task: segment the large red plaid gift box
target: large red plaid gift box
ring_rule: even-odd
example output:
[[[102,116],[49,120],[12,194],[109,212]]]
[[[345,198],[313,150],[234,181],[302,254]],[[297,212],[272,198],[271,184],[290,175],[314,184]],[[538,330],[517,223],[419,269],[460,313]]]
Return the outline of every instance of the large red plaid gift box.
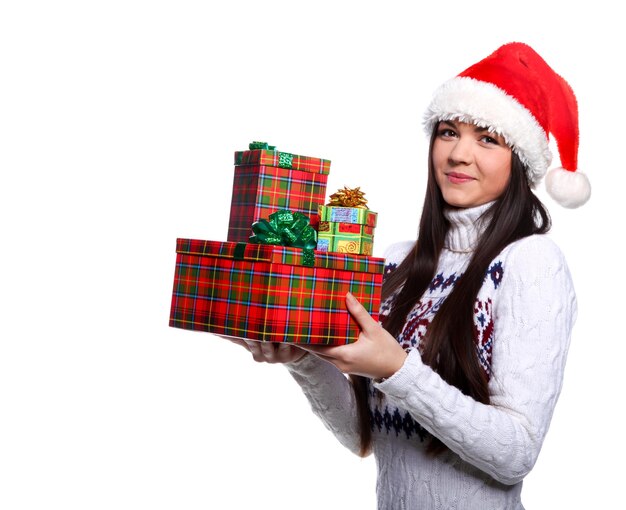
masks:
[[[357,298],[374,318],[378,318],[384,259],[357,255],[314,252],[313,266],[304,266],[303,249],[273,245],[178,239],[176,266],[170,314],[170,326],[253,340],[310,344],[344,344],[356,341],[360,329],[345,307],[345,294],[350,292]]]
[[[275,150],[275,148],[259,142],[253,142],[250,146],[252,150],[235,152],[235,166],[229,225],[227,240],[231,242],[246,242],[251,233],[250,225],[276,211],[285,209],[304,214],[315,221],[318,205],[324,203],[328,176],[330,168],[330,161],[318,158],[296,155]],[[259,146],[268,148],[255,148]]]

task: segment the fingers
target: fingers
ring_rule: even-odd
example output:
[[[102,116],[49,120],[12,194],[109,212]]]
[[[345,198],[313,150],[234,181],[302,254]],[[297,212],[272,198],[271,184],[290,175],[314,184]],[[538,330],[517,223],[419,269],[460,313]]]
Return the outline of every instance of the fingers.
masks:
[[[268,361],[262,349],[263,345],[261,342],[249,341],[245,341],[246,345],[248,349],[252,355],[253,359],[258,362],[263,362]],[[266,352],[268,347],[265,347]]]
[[[305,355],[306,352],[290,344],[253,341],[245,340],[245,345],[252,355],[254,360],[258,362],[277,363],[283,363],[295,361]]]
[[[307,352],[294,345],[282,343],[283,344],[277,344],[276,352],[276,356],[277,362],[281,363],[285,363],[299,360],[302,357],[307,354]]]
[[[359,325],[362,331],[369,332],[379,328],[379,324],[371,316],[356,298],[349,292],[346,295],[346,303],[348,310]]]

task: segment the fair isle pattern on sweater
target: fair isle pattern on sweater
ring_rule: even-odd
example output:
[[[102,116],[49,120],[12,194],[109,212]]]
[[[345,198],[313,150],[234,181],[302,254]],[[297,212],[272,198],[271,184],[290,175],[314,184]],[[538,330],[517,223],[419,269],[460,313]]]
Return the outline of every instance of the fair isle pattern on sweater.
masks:
[[[417,303],[408,315],[406,323],[397,340],[407,353],[416,347],[422,355],[426,332],[435,315],[462,275],[453,272],[447,275],[440,273],[433,278],[424,295]],[[406,411],[383,405],[380,393],[370,385],[370,418],[373,431],[388,434],[394,432],[396,436],[403,434],[408,439],[416,435],[422,443],[429,433]],[[478,360],[488,379],[491,373],[491,355],[493,343],[494,324],[492,313],[492,297],[483,298],[476,298],[474,309],[474,334]],[[496,290],[501,283],[504,273],[502,262],[496,259],[486,272],[483,284]],[[381,324],[385,319],[391,309],[392,296],[381,305]],[[385,268],[385,278],[397,268],[397,263],[388,263]]]
[[[483,344],[492,338],[492,357],[484,356],[490,367],[491,375],[488,386],[491,405],[482,405],[446,383],[422,361],[417,348],[412,348],[402,367],[386,380],[369,383],[378,392],[370,401],[373,428],[372,448],[377,468],[376,494],[379,509],[478,510],[493,509],[522,510],[521,496],[522,481],[534,465],[543,443],[560,392],[571,334],[577,311],[575,291],[565,258],[553,241],[546,235],[533,235],[508,245],[493,261],[478,295],[474,313],[477,336]],[[314,412],[344,446],[359,456],[361,446],[357,405],[351,381],[332,364],[315,356],[306,355],[287,366],[306,396]],[[484,230],[481,219],[490,204],[474,208],[445,211],[450,224],[435,274],[443,277],[442,287],[450,275],[464,273]],[[415,241],[392,244],[383,254],[388,262],[398,264],[410,253]],[[435,457],[426,451],[429,440],[424,431],[434,434],[449,450]],[[442,297],[436,288],[427,298]],[[490,328],[490,317],[496,325]]]

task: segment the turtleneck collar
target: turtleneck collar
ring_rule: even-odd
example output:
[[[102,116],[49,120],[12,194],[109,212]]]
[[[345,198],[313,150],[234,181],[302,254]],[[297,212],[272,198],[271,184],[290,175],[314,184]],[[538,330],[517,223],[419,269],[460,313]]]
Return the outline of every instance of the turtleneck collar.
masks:
[[[443,247],[454,252],[469,253],[473,252],[480,236],[485,230],[487,223],[481,216],[489,209],[494,202],[489,202],[479,206],[468,208],[453,209],[449,208],[444,211],[444,215],[450,223],[450,227]]]

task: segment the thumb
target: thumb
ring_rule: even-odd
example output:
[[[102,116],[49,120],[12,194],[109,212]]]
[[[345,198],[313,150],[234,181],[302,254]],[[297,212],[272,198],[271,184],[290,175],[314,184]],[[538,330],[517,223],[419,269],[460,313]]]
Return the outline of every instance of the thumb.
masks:
[[[368,332],[372,330],[372,328],[378,328],[379,324],[371,316],[359,301],[349,292],[346,295],[346,303],[348,310],[364,332]]]

